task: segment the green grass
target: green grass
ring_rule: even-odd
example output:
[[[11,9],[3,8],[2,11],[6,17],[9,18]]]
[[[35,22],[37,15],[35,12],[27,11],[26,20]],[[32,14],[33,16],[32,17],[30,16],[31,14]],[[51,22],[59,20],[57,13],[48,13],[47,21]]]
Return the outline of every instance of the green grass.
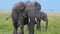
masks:
[[[41,27],[42,27],[41,29],[43,30],[40,31],[39,30],[36,30],[36,25],[35,25],[35,32],[34,32],[35,34],[60,34],[60,15],[57,14],[57,15],[54,15],[54,14],[50,15],[51,13],[48,13],[48,19],[49,19],[49,23],[48,23],[48,30],[47,31],[45,30],[45,22],[43,21],[41,23],[42,26]],[[12,25],[12,19],[11,18],[9,19],[10,20],[4,21],[5,18],[8,17],[11,14],[9,12],[6,13],[6,12],[4,13],[4,12],[0,12],[0,34],[12,34],[13,33],[13,25]],[[24,32],[25,34],[28,34],[27,25],[24,26]],[[56,14],[56,13],[55,13]],[[19,30],[19,29],[18,30]]]

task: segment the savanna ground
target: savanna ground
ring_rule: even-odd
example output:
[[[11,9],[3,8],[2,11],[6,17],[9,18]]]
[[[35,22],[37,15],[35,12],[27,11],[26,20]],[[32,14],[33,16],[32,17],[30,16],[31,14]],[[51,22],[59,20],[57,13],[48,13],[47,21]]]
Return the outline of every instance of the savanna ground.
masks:
[[[45,22],[43,20],[41,23],[42,27],[41,25],[42,29],[41,27],[42,30],[41,31],[37,30],[36,29],[36,24],[35,27],[35,34],[60,34],[60,13],[56,12],[58,13],[54,12],[47,12],[48,16],[48,30],[46,32],[45,27]],[[13,32],[13,28],[12,21],[11,17],[9,20],[5,21],[3,20],[10,15],[11,15],[11,12],[9,11],[0,11],[0,34],[12,34]],[[25,25],[24,28],[24,33],[27,34],[28,34],[27,25]],[[19,32],[19,29],[18,30]]]

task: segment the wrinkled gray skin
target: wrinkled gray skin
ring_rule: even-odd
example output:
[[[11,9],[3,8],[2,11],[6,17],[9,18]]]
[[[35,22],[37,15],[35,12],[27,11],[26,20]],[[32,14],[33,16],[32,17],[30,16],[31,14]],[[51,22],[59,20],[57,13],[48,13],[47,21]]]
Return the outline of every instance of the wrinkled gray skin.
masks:
[[[30,9],[31,8],[31,5],[30,8],[27,9],[25,6],[28,6],[29,1],[26,2],[26,3],[24,3],[24,4],[20,2],[20,3],[17,3],[17,5],[14,6],[13,10],[14,9],[14,12],[13,11],[14,15],[16,14],[16,17],[12,15],[5,19],[8,20],[11,16],[13,16],[13,18],[12,19],[17,21],[16,23],[17,23],[16,25],[13,25],[16,26],[16,29],[18,28],[19,25],[17,22],[18,22],[18,19],[20,19],[18,18],[19,17],[19,15],[21,15],[21,17],[23,17],[24,20],[23,21],[24,22],[24,25],[28,23],[27,11],[25,11],[30,9],[30,12],[31,10],[34,9],[34,11],[33,12],[35,12],[36,15],[35,15],[35,18],[37,18],[38,21],[37,21],[37,24],[39,24],[40,22],[39,22],[39,19],[40,19],[40,10],[41,10],[41,5],[38,2],[35,1],[35,2],[32,2],[33,3],[34,8],[32,7],[32,9]],[[40,25],[37,25],[38,27],[39,31],[41,27],[40,27]],[[33,16],[34,15],[33,13],[31,14]],[[21,11],[21,12],[18,12],[18,11]],[[25,4],[25,6],[23,6]],[[19,8],[21,6],[21,8]],[[15,11],[16,13],[14,13]],[[23,4],[23,5],[20,4]],[[21,13],[21,14],[18,14]],[[39,11],[37,12],[37,11]],[[29,13],[28,14],[29,15]],[[26,9],[25,8],[26,8]],[[37,9],[37,10],[36,10]],[[22,10],[23,10],[23,11]],[[17,14],[16,14],[17,13]],[[14,17],[15,17],[15,18]],[[14,18],[14,19],[13,18]],[[13,24],[14,24],[14,23]],[[17,25],[17,26],[16,26]]]
[[[47,14],[41,11],[41,10],[39,15],[40,15],[40,19],[38,19],[36,22],[38,22],[37,24],[37,29],[39,29],[40,28],[41,31],[41,20],[46,21],[46,31],[48,26],[48,17],[47,17]],[[39,21],[39,22],[38,21]]]
[[[25,15],[24,17],[25,11],[24,13],[25,6],[23,2],[18,2],[17,5],[16,3],[12,9],[12,20],[13,22],[14,30],[13,34],[17,34],[17,30],[20,25],[20,30],[21,28],[20,33],[23,34],[24,34],[23,28],[24,26],[23,27],[24,21],[24,19]],[[18,24],[19,24],[19,25],[18,26]]]
[[[37,14],[38,16],[39,12],[39,11],[41,7],[39,4],[38,6],[37,1],[36,3],[37,5],[33,4],[35,3],[30,2],[24,2],[26,3],[22,2],[18,2],[20,3],[15,4],[12,10],[12,16],[11,14],[13,23],[14,29],[14,33],[12,34],[17,34],[17,30],[19,26],[20,28],[20,33],[18,34],[24,34],[24,30],[23,29],[25,24],[28,24],[28,28],[29,32],[28,34],[34,34],[34,29],[35,17],[38,18]],[[37,8],[39,7],[40,6],[40,8]],[[27,19],[26,21],[24,20]],[[38,12],[37,13],[37,11],[38,11]],[[28,23],[25,23],[26,22]],[[36,6],[37,6],[37,7],[36,7]]]
[[[32,2],[26,2],[26,7],[25,11],[27,12],[28,18],[28,31],[29,29],[28,34],[34,34],[34,29],[35,17],[36,14],[35,13],[36,10]]]

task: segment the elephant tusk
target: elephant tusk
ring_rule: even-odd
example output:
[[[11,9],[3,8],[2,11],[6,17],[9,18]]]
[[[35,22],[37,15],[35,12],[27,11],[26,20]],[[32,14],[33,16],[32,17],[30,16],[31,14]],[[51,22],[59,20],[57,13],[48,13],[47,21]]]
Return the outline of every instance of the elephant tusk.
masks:
[[[35,16],[35,20],[37,23],[37,18]]]
[[[28,20],[29,24],[30,22],[30,17]]]

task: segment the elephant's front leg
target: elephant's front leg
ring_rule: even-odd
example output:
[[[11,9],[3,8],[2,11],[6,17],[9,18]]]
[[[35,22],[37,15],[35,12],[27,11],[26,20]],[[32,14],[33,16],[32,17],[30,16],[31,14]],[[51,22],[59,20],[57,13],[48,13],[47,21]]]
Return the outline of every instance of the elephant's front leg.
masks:
[[[18,25],[16,21],[14,21],[13,26],[14,26],[14,30],[13,34],[17,34],[17,32],[18,26],[16,25]]]
[[[28,23],[28,30],[29,30],[28,34],[34,34],[34,24],[35,22],[33,18],[29,20],[31,21]]]
[[[24,34],[24,29],[23,31],[24,25],[24,19],[21,17],[19,17],[19,21],[18,22],[20,25],[20,30],[19,34]]]
[[[37,22],[37,29],[41,31],[41,19],[40,22],[38,19]]]
[[[13,34],[17,34],[17,30],[19,26],[18,25],[18,18],[14,16],[12,16],[12,18],[14,30]]]

